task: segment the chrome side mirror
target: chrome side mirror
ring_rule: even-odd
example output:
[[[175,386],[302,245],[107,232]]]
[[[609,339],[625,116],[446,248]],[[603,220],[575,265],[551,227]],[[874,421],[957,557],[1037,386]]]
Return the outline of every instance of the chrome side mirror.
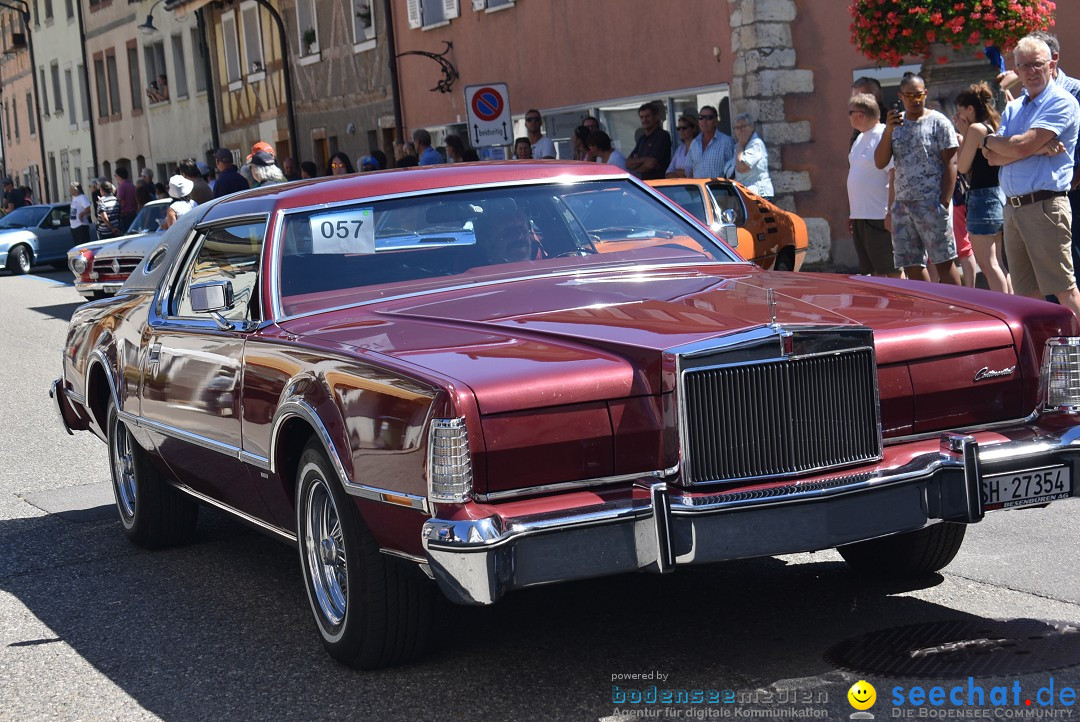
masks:
[[[736,218],[736,214],[734,209],[727,208],[729,209],[724,209],[721,213],[721,217],[722,221],[726,224],[735,224]]]
[[[216,281],[193,285],[189,288],[189,293],[192,310],[197,313],[211,313],[230,310],[235,306],[231,281]]]

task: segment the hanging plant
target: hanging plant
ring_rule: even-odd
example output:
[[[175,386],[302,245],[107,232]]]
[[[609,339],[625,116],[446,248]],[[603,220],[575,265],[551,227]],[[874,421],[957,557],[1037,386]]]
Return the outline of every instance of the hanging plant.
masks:
[[[1054,25],[1053,15],[1056,5],[1052,0],[968,0],[961,2],[954,0],[854,0],[849,8],[854,21],[850,25],[852,43],[859,51],[880,65],[898,66],[909,56],[928,57],[931,44],[943,44],[957,50],[967,47],[994,46],[1006,51],[1011,49],[1020,38],[1036,30],[1047,30]]]

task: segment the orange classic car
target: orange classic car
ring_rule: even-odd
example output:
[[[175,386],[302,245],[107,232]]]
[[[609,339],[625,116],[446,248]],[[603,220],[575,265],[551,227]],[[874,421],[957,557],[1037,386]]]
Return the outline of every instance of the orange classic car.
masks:
[[[807,225],[798,215],[784,210],[733,180],[721,178],[670,178],[646,181],[715,231],[721,227],[724,211],[731,210],[735,217],[730,221],[737,226],[738,245],[736,249],[741,256],[768,270],[799,270],[803,262],[808,243]]]

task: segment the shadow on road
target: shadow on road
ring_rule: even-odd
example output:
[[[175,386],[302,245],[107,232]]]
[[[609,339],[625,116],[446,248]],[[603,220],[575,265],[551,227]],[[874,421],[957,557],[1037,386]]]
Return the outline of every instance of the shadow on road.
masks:
[[[913,587],[858,579],[836,561],[790,565],[772,558],[681,570],[668,576],[634,575],[514,592],[493,608],[442,606],[430,657],[413,666],[365,673],[342,668],[323,653],[301,582],[294,550],[242,527],[223,514],[203,508],[196,544],[153,554],[129,545],[114,520],[75,523],[51,515],[0,522],[0,587],[17,598],[52,631],[40,639],[14,640],[12,647],[65,642],[149,711],[166,719],[230,718],[241,715],[270,719],[353,718],[414,719],[472,719],[482,709],[484,719],[595,719],[610,713],[612,674],[659,670],[669,675],[668,685],[683,688],[751,688],[777,680],[821,675],[834,671],[821,657],[837,641],[866,631],[922,621],[971,618],[953,610],[908,597],[890,596]],[[936,585],[942,578],[933,574],[918,586]]]
[[[49,317],[65,321],[69,321],[74,311],[84,302],[75,302],[49,306],[37,307],[32,307],[27,310]]]

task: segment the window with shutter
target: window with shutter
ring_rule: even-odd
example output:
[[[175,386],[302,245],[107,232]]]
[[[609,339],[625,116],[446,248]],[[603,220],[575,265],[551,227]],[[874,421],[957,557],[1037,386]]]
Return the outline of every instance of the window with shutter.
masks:
[[[184,50],[182,33],[174,33],[171,38],[173,57],[174,77],[169,81],[170,87],[170,92],[175,94],[178,97],[188,97],[188,92],[187,69]]]
[[[414,29],[422,27],[423,21],[421,6],[421,0],[407,0],[407,12],[409,27]]]
[[[443,10],[443,19],[448,21],[458,17],[460,13],[459,6],[459,0],[442,0]]]
[[[241,83],[241,75],[235,11],[231,10],[223,14],[221,27],[226,68],[227,79],[230,84],[230,90],[236,90],[235,84]]]
[[[252,82],[258,79],[265,70],[265,62],[263,54],[259,8],[254,2],[241,4],[241,27],[245,57],[245,71],[248,75],[248,81]]]

